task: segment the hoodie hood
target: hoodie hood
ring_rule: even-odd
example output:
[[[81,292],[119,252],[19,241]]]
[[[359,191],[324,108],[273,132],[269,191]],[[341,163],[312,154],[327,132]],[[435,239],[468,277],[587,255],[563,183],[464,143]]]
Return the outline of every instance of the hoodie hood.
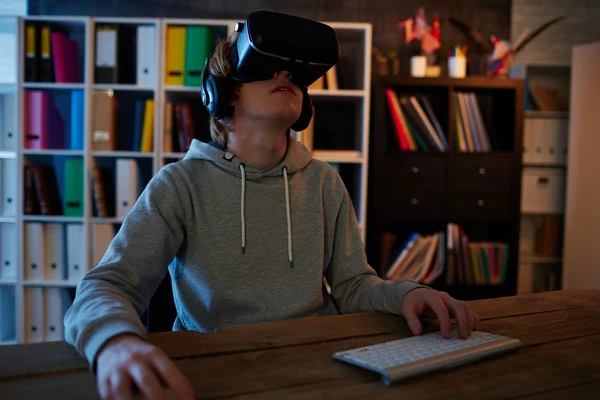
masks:
[[[272,177],[283,176],[284,172],[284,166],[287,170],[287,174],[292,174],[305,168],[310,162],[312,158],[312,154],[307,148],[297,141],[290,137],[287,146],[286,154],[283,160],[276,166],[268,170],[264,170],[260,168],[246,163],[242,160],[232,154],[222,149],[214,142],[208,143],[202,142],[196,139],[193,140],[188,151],[183,159],[198,159],[210,161],[228,172],[237,176],[241,176],[240,164],[245,169],[245,179],[250,180],[256,180],[266,177]]]

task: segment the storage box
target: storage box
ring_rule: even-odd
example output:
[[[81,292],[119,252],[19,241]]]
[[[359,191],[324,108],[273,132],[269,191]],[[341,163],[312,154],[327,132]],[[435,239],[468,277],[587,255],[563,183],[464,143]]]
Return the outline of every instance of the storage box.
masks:
[[[527,167],[523,169],[522,188],[522,204],[521,209],[523,213],[544,214],[560,214],[564,213],[565,199],[565,170],[558,168],[551,168]]]
[[[529,117],[525,119],[524,132],[523,155],[523,164],[529,164],[552,165],[565,165],[567,161],[568,133],[568,119],[564,118],[544,118],[546,117],[534,118]]]

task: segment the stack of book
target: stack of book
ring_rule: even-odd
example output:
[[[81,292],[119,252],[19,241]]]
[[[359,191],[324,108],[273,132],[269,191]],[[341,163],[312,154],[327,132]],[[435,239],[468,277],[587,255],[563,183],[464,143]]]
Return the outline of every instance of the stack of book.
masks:
[[[455,283],[473,285],[487,284],[495,285],[504,283],[506,279],[509,251],[508,245],[504,243],[490,242],[470,242],[462,227],[452,223],[448,225],[448,247],[447,284],[451,285]]]
[[[24,170],[24,214],[29,215],[62,215],[72,217],[83,217],[83,158],[69,158],[64,160],[64,175],[63,179],[64,187],[64,195],[62,200],[56,172],[54,166],[48,165],[25,165]]]
[[[61,199],[60,198],[58,184],[54,167],[41,165],[26,165],[24,168],[24,213],[27,215],[62,215],[63,211]]]
[[[121,103],[116,98],[113,91],[96,91],[93,98],[94,104],[94,114],[92,134],[92,148],[96,151],[107,151],[124,150],[142,152],[153,152],[154,125],[154,99],[135,99],[133,110],[130,110],[125,101]]]
[[[95,34],[95,83],[102,84],[136,84],[142,86],[153,86],[156,81],[156,71],[154,59],[156,54],[156,27],[152,26],[121,24],[97,24]]]
[[[165,153],[178,152],[185,152],[188,150],[192,140],[199,136],[195,131],[195,126],[192,111],[193,107],[190,102],[175,102],[167,101],[165,105],[165,112],[164,137],[163,149]]]
[[[446,271],[446,285],[460,284],[475,285],[497,285],[505,282],[508,262],[509,249],[507,244],[492,242],[470,242],[462,227],[450,222],[447,226],[446,232],[441,231],[431,235],[411,234],[394,247],[385,277],[387,279],[395,281],[402,279],[413,279],[428,285],[433,283]],[[396,236],[385,232],[384,242],[390,243],[398,240]]]
[[[32,91],[26,90],[24,93],[24,145],[26,149],[65,149],[65,128],[63,120],[49,93],[44,91]]]
[[[214,47],[213,29],[209,26],[191,25],[189,26],[168,26],[166,32],[166,55],[165,84],[170,85],[200,87],[206,58],[212,51]]]
[[[386,91],[387,100],[399,146],[402,151],[436,151],[440,152],[447,151],[448,145],[444,132],[441,125],[432,108],[430,103],[426,97],[422,95],[414,96],[403,96],[399,98],[393,90],[388,88]]]
[[[60,149],[83,150],[84,110],[84,95],[83,90],[72,90],[68,97],[68,106],[64,101],[65,97],[61,95],[58,100],[48,91],[24,90],[23,114],[24,130],[24,148],[35,150]],[[60,112],[61,107],[67,114],[67,118],[63,118]],[[63,103],[54,101],[63,99]]]
[[[136,159],[116,158],[114,168],[105,168],[96,165],[92,167],[91,175],[92,181],[92,215],[95,217],[125,219],[135,204],[139,195],[143,190],[147,182],[144,178]]]
[[[558,90],[549,88],[549,87],[539,84],[529,83],[529,92],[538,110],[543,111],[549,111],[556,112],[567,111],[563,101],[561,101],[564,96]]]
[[[78,43],[70,37],[66,31],[59,26],[45,22],[40,23],[29,21],[25,27],[25,82],[32,82],[81,83],[82,78],[79,60],[79,52]]]
[[[493,124],[490,121],[487,114],[483,113],[480,105],[485,99],[472,93],[460,92],[455,92],[453,96],[456,130],[456,136],[457,150],[461,152],[489,152],[497,147],[495,135],[492,129]]]
[[[92,217],[110,218],[115,216],[115,198],[114,171],[109,168],[103,168],[96,166],[92,166],[92,194],[93,198],[92,207]]]
[[[392,264],[389,268],[386,275],[386,279],[397,281],[397,280],[409,278],[427,284],[433,283],[443,272],[445,268],[445,250],[444,246],[445,238],[445,233],[441,231],[435,234],[423,236],[416,233],[411,234],[408,239],[398,246]]]

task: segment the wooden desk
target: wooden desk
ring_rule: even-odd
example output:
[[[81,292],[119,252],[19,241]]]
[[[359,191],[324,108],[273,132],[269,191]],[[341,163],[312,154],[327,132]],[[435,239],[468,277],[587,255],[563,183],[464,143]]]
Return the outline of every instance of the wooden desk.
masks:
[[[229,397],[258,398],[370,398],[449,399],[482,398],[571,399],[596,398],[600,390],[600,290],[574,290],[471,302],[481,319],[481,330],[518,338],[525,345],[519,352],[405,382],[389,388],[380,383],[379,375],[332,359],[333,352],[410,336],[403,318],[377,313],[356,314],[226,328],[217,333],[174,332],[151,334],[149,340],[164,349],[191,380],[201,398]],[[95,380],[83,359],[65,342],[46,343],[0,347],[0,399],[70,399],[97,398]]]

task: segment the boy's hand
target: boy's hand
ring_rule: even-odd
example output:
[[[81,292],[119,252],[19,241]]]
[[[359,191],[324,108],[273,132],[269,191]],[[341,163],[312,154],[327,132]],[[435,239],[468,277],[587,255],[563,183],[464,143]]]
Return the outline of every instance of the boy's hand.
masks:
[[[166,390],[163,386],[172,389],[178,397],[176,398],[186,400],[195,398],[193,388],[190,382],[167,355],[159,348],[146,342],[137,336],[130,334],[123,334],[110,339],[101,349],[97,358],[97,383],[99,394],[103,400],[109,400],[133,399],[134,387],[138,387],[144,399],[157,400],[165,399]]]
[[[439,322],[442,335],[445,338],[449,338],[451,329],[450,319],[452,315],[457,320],[459,329],[459,337],[465,339],[469,337],[472,331],[479,329],[479,318],[471,308],[470,304],[454,299],[445,292],[441,292],[428,288],[417,288],[406,294],[402,301],[401,310],[414,336],[422,334],[422,326],[419,316],[423,315],[437,317]]]

